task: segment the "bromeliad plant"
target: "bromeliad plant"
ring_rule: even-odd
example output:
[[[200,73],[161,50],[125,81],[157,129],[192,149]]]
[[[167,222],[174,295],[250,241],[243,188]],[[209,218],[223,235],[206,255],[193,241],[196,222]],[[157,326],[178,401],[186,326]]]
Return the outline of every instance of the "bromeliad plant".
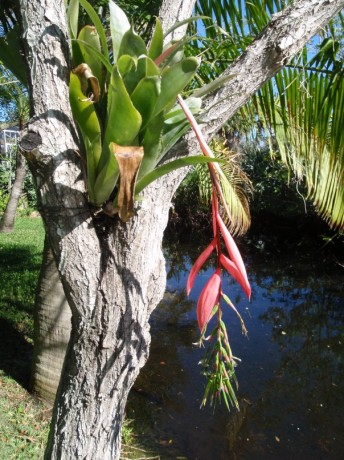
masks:
[[[225,326],[222,320],[221,300],[225,301],[239,316],[245,334],[246,330],[241,317],[230,300],[222,291],[221,272],[227,270],[250,297],[250,288],[242,258],[219,213],[219,200],[229,216],[228,197],[224,184],[228,181],[209,147],[205,141],[194,117],[201,110],[201,97],[190,97],[184,101],[179,94],[195,75],[199,65],[198,58],[184,56],[182,51],[183,41],[163,47],[163,34],[160,21],[156,19],[156,27],[148,49],[142,38],[135,33],[124,13],[113,1],[109,0],[111,40],[110,48],[100,19],[86,0],[70,0],[68,14],[73,42],[73,56],[75,67],[71,74],[70,85],[70,99],[72,110],[84,142],[87,183],[90,202],[110,214],[118,213],[124,222],[134,215],[134,197],[154,180],[179,167],[204,162],[208,163],[212,184],[213,240],[199,257],[191,271],[187,285],[187,294],[191,291],[196,275],[213,252],[217,254],[216,270],[204,288],[197,304],[197,315],[201,336],[200,344],[209,339],[213,347],[208,349],[203,362],[203,369],[208,381],[202,405],[209,399],[213,404],[221,395],[227,406],[231,404],[239,408],[232,383],[236,383],[235,372],[235,358],[232,354]],[[204,155],[175,160],[161,166],[157,166],[171,147],[191,126],[194,130]],[[77,34],[79,2],[92,19],[94,26],[86,26]],[[218,321],[209,338],[205,337],[207,324],[216,312]],[[226,256],[221,246],[222,238],[228,253]],[[214,89],[211,84],[206,90]]]
[[[163,50],[163,35],[161,23],[156,18],[156,26],[149,48],[135,32],[124,13],[113,1],[109,0],[111,40],[110,47],[101,21],[87,0],[72,0],[69,5],[68,14],[73,42],[73,59],[75,67],[70,77],[70,99],[73,115],[78,125],[84,143],[89,201],[96,206],[103,206],[108,214],[118,212],[124,222],[133,216],[134,196],[152,181],[172,170],[190,164],[210,161],[202,156],[173,161],[162,168],[155,168],[169,149],[188,130],[188,123],[182,110],[176,104],[177,96],[193,78],[200,63],[196,57],[184,57],[182,50],[183,42],[172,44]],[[93,20],[94,26],[86,26],[77,33],[79,2]],[[201,98],[190,97],[185,101],[192,112],[197,113],[201,107]]]

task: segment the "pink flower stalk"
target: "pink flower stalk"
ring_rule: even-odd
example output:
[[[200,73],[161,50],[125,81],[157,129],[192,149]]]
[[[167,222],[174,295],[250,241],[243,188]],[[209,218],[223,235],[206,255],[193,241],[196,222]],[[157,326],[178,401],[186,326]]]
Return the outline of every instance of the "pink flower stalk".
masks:
[[[211,313],[215,305],[219,303],[221,296],[221,268],[225,269],[240,285],[249,299],[251,295],[251,288],[247,276],[246,270],[240,252],[222,219],[219,212],[219,208],[218,195],[229,216],[229,213],[218,177],[223,176],[223,172],[217,163],[209,163],[208,167],[211,175],[213,191],[212,196],[212,211],[213,231],[214,237],[212,241],[197,259],[190,272],[187,283],[186,290],[188,296],[193,286],[195,279],[199,271],[215,249],[217,253],[217,268],[215,272],[208,281],[201,293],[197,306],[197,314],[198,322],[201,332],[210,319]],[[178,95],[177,100],[184,112],[194,131],[204,156],[215,157],[207,144],[200,128],[189,108],[180,95]],[[229,257],[225,256],[222,252],[221,245],[221,235],[224,241]]]
[[[196,261],[191,269],[187,282],[186,290],[188,296],[193,287],[195,279],[200,270],[204,264],[209,258],[215,249],[217,253],[217,268],[203,289],[197,304],[197,316],[199,327],[202,333],[205,326],[211,318],[211,313],[215,305],[219,303],[221,296],[221,269],[225,269],[240,285],[249,299],[251,295],[251,288],[247,276],[245,267],[239,251],[235,243],[223,221],[219,213],[218,206],[218,200],[215,192],[213,193],[212,208],[214,236],[212,241],[201,254]],[[220,236],[223,238],[229,257],[223,254],[221,246]]]
[[[251,293],[251,289],[247,279],[244,279],[241,272],[238,269],[234,262],[228,258],[222,253],[220,254],[219,260],[220,264],[240,285],[249,299],[250,299]]]

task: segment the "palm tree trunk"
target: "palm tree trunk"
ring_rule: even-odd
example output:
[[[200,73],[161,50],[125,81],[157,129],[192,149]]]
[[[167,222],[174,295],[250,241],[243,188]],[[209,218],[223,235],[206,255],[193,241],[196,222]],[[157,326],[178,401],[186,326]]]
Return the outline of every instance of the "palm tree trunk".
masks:
[[[19,199],[22,193],[26,173],[25,164],[25,159],[23,155],[17,149],[16,166],[16,172],[15,179],[6,208],[0,223],[0,232],[4,232],[9,233],[13,232],[16,213],[17,208]]]
[[[44,252],[39,281],[36,294],[36,298],[34,322],[34,350],[32,367],[31,384],[32,391],[41,399],[50,405],[53,405],[60,379],[66,351],[70,336],[71,324],[71,313],[58,273],[55,261],[46,236],[44,247]]]

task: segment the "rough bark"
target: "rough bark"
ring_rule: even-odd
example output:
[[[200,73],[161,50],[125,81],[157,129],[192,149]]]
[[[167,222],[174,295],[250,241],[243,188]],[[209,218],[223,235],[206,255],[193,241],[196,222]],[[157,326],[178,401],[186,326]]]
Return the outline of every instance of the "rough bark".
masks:
[[[145,192],[143,200],[137,206],[137,215],[126,224],[104,216],[95,216],[89,208],[78,155],[78,142],[68,103],[69,52],[62,1],[42,0],[20,0],[31,85],[32,105],[34,116],[21,142],[35,179],[38,196],[46,229],[67,298],[72,310],[72,332],[63,374],[57,397],[46,455],[46,459],[119,459],[121,426],[127,395],[140,369],[147,359],[150,339],[148,321],[149,315],[162,297],[165,285],[164,261],[161,250],[162,235],[167,222],[170,200],[180,176],[176,173],[154,184]],[[213,134],[232,113],[229,104],[237,109],[252,92],[260,87],[268,77],[270,66],[277,70],[266,54],[260,57],[259,45],[266,38],[265,31],[246,54],[256,55],[256,59],[243,63],[237,74],[255,73],[251,66],[263,61],[262,71],[255,74],[256,84],[248,86],[243,78],[235,80],[246,96],[235,95],[226,103],[220,102],[214,110],[208,109],[207,136]],[[294,54],[298,48],[293,48],[294,24],[297,18],[293,16],[300,5],[322,5],[323,9],[335,4],[331,14],[335,14],[344,1],[301,1],[277,18],[289,21],[288,32],[278,46],[284,57],[289,46]],[[183,153],[193,153],[196,149],[193,136],[189,135],[177,147]],[[312,31],[303,32],[297,44],[301,47],[323,22],[312,22]],[[232,86],[226,85],[207,102],[217,102]],[[308,17],[303,14],[303,21],[307,23]],[[269,50],[277,48],[272,43]]]
[[[175,0],[177,1],[164,0],[161,5],[159,13],[159,17],[161,20],[164,32],[168,30],[178,22],[182,21],[186,18],[192,17],[192,11],[197,0]],[[187,27],[187,23],[186,25],[179,27],[166,37],[165,42],[167,42],[173,39],[174,40],[181,39],[185,34]]]
[[[47,239],[45,239],[43,258],[36,294],[34,322],[34,350],[32,366],[31,388],[35,395],[51,406],[54,404],[56,394],[61,375],[64,360],[70,336],[71,326],[71,312],[59,276],[54,258]]]
[[[15,179],[10,193],[10,197],[0,223],[0,232],[9,233],[13,232],[15,220],[19,199],[22,193],[25,179],[26,172],[25,165],[25,159],[21,153],[17,150],[16,161],[16,168]]]

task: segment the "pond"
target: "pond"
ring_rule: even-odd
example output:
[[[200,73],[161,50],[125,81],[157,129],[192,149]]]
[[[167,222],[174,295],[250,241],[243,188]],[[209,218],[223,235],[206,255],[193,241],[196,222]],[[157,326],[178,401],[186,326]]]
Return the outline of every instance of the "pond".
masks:
[[[168,282],[164,300],[152,315],[151,323],[152,341],[150,358],[131,393],[128,415],[140,423],[140,440],[159,452],[162,459],[217,460],[228,459],[344,459],[344,270],[339,265],[330,272],[310,259],[304,259],[297,254],[267,256],[249,255],[245,257],[252,289],[252,300],[248,302],[238,285],[228,276],[224,277],[224,292],[229,295],[242,315],[249,333],[247,338],[241,334],[240,322],[233,312],[224,307],[224,315],[234,355],[241,359],[236,371],[239,387],[237,394],[241,410],[228,412],[224,406],[200,408],[205,382],[198,365],[204,351],[193,344],[199,339],[196,315],[196,302],[202,288],[213,270],[210,266],[199,274],[189,299],[185,295],[185,285],[190,267],[202,248],[166,246]]]

